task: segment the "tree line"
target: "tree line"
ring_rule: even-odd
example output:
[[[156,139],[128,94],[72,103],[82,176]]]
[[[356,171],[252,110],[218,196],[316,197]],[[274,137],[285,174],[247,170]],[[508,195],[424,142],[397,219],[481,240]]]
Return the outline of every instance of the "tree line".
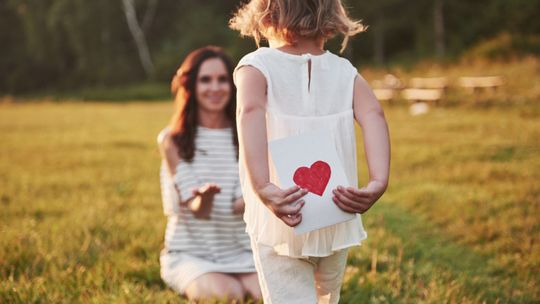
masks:
[[[168,81],[183,58],[190,50],[208,44],[223,46],[235,60],[256,47],[251,40],[240,38],[237,32],[228,29],[227,22],[241,1],[225,0],[216,1],[162,0],[2,0],[0,4],[0,94],[26,92],[45,89],[62,89],[101,85],[108,86],[145,81]],[[357,64],[386,64],[390,62],[412,61],[427,57],[443,59],[455,57],[480,41],[495,37],[503,32],[511,33],[512,37],[537,37],[540,32],[540,19],[536,18],[540,10],[540,0],[417,0],[413,1],[399,0],[347,0],[346,4],[353,18],[360,19],[368,26],[368,31],[352,39],[344,55]],[[339,51],[339,40],[329,41],[329,50]]]

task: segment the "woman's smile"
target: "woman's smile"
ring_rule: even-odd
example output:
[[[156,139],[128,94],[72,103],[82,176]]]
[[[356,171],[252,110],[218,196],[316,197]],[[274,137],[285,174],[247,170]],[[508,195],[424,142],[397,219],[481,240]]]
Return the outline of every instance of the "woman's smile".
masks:
[[[202,62],[197,79],[196,92],[199,108],[204,111],[214,112],[219,111],[223,111],[229,101],[231,94],[231,87],[228,73],[225,65],[221,59],[217,58],[212,58]]]

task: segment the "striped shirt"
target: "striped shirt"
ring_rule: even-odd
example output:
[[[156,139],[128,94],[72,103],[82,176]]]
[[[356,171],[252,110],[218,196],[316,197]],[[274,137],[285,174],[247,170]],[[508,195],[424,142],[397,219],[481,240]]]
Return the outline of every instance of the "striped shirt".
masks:
[[[164,213],[168,216],[168,220],[165,237],[165,248],[170,252],[184,252],[213,262],[224,263],[234,261],[237,256],[247,251],[251,251],[249,239],[245,229],[245,224],[241,214],[233,214],[233,204],[236,199],[242,196],[238,174],[238,166],[231,128],[221,129],[211,129],[198,126],[195,142],[196,148],[192,163],[181,161],[176,169],[176,173],[172,178],[166,169],[166,163],[162,161],[160,176]],[[192,197],[192,189],[200,187],[206,183],[215,183],[221,188],[221,192],[215,195],[209,220],[195,218],[187,206],[178,204],[181,196],[184,201]]]

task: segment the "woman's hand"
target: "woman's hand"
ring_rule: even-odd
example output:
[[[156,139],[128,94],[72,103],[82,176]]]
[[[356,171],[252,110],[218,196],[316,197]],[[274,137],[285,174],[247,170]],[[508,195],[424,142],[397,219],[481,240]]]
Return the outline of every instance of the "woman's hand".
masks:
[[[333,190],[333,201],[343,211],[351,213],[365,213],[382,195],[386,189],[387,185],[379,181],[374,180],[369,182],[367,186],[359,189],[354,187],[347,187],[347,188],[340,186]]]
[[[243,214],[245,209],[245,203],[243,197],[239,197],[241,198],[236,199],[233,204],[233,214],[237,215],[239,214]]]
[[[257,193],[265,205],[280,219],[286,224],[291,227],[298,225],[302,221],[302,216],[300,212],[305,203],[303,200],[297,201],[308,193],[308,191],[304,189],[300,189],[297,185],[284,190],[271,183],[267,183],[257,191]]]
[[[193,189],[193,193],[194,197],[188,204],[189,208],[192,212],[196,218],[209,219],[213,204],[214,195],[221,192],[221,188],[216,184],[208,183],[197,189]]]

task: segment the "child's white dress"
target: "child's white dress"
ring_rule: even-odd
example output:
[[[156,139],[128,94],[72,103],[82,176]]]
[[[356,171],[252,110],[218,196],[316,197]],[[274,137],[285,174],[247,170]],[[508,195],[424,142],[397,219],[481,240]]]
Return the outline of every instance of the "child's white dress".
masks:
[[[354,82],[358,72],[349,61],[329,52],[319,55],[295,55],[286,53],[276,49],[263,47],[243,57],[238,64],[235,71],[246,65],[255,67],[265,76],[267,83],[267,131],[268,141],[298,134],[318,128],[331,129],[335,146],[348,178],[350,186],[357,186],[356,138],[354,129],[353,98]],[[244,218],[246,225],[246,230],[250,235],[252,242],[273,247],[277,254],[293,257],[322,257],[331,255],[338,250],[358,245],[367,237],[359,213],[356,219],[304,234],[295,237],[293,229],[285,224],[270,211],[260,200],[254,192],[247,174],[244,156],[241,151],[240,156],[239,167],[243,196],[246,203]],[[277,176],[269,163],[271,182],[277,183]],[[311,62],[311,73],[309,73],[309,62]]]

